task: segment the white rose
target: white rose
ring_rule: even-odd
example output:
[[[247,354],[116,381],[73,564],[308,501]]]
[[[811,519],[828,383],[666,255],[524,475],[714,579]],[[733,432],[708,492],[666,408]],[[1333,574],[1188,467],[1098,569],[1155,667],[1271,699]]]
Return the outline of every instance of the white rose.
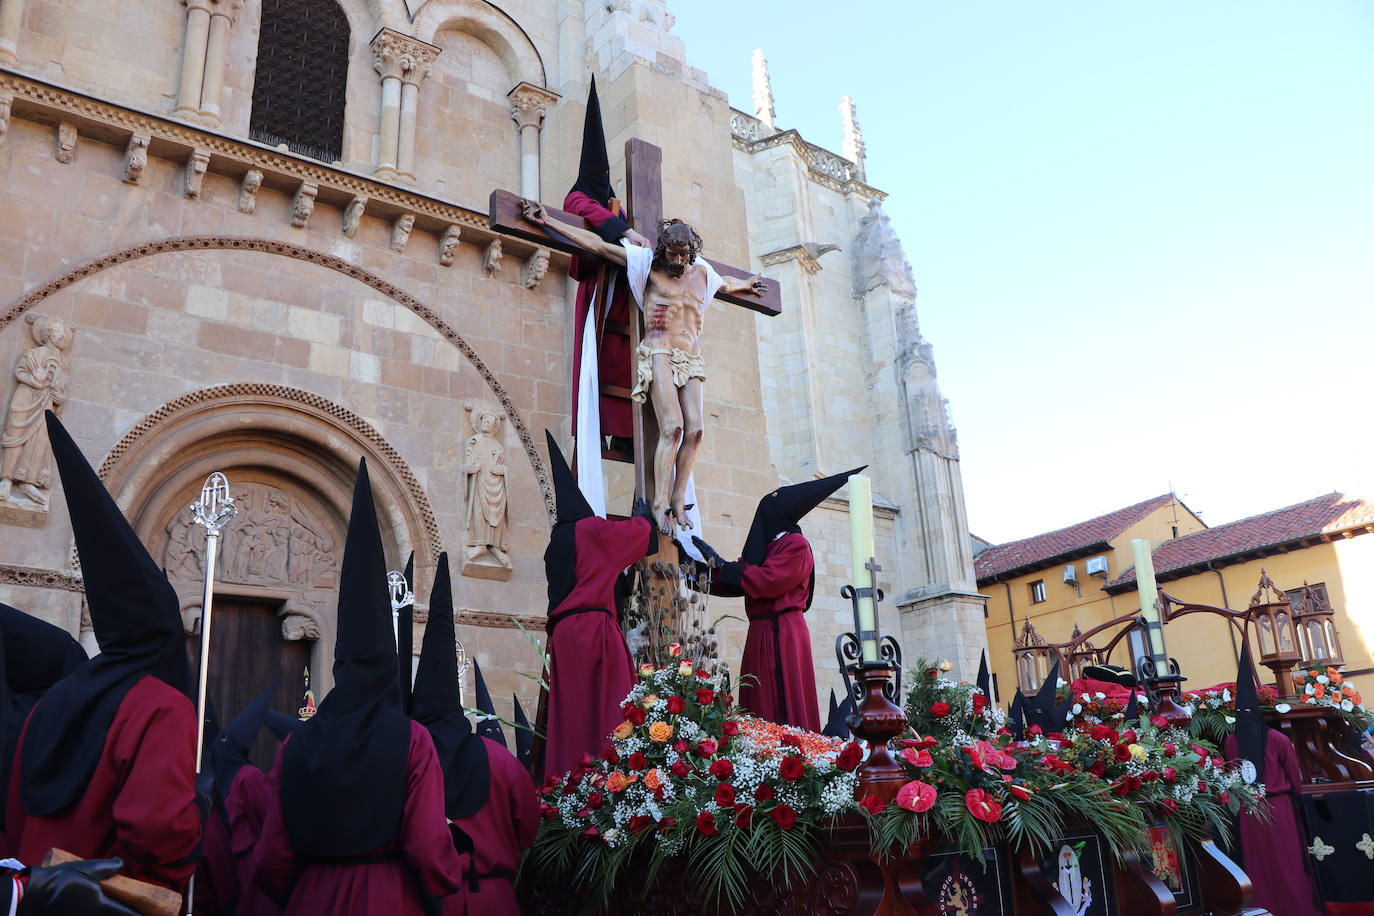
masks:
[[[1291,710],[1291,706],[1286,703],[1280,703],[1275,706],[1275,711],[1281,714],[1285,714]]]
[[[1072,715],[1076,716],[1082,713],[1083,708],[1081,704],[1075,703],[1071,709]]]
[[[1232,700],[1232,696],[1229,689],[1223,689],[1221,696],[1223,702],[1228,702]]]

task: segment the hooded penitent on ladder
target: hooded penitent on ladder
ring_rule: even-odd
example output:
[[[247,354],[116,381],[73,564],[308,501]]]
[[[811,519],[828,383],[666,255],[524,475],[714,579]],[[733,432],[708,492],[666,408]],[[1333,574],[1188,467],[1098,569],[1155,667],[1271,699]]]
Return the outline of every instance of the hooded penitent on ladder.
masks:
[[[398,665],[381,539],[366,464],[360,464],[340,573],[333,687],[314,716],[291,734],[279,754],[274,776],[274,789],[256,856],[254,883],[284,906],[285,914],[355,914],[384,913],[422,916],[459,888],[462,862],[453,846],[444,815],[444,775],[429,732],[400,709]]]
[[[750,712],[771,721],[819,731],[821,726],[809,632],[804,616],[814,599],[814,555],[799,525],[802,518],[864,468],[858,468],[840,474],[779,488],[761,499],[739,560],[727,562],[708,543],[694,539],[703,556],[717,565],[712,581],[712,593],[727,596],[744,595],[749,626],[741,663],[740,704]]]

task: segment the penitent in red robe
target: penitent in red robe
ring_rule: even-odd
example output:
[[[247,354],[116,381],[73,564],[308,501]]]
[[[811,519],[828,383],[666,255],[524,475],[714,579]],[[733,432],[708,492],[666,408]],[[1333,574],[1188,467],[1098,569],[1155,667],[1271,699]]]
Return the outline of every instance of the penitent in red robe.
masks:
[[[236,869],[238,893],[234,916],[280,916],[282,908],[252,882],[253,853],[259,838],[273,794],[272,779],[254,766],[246,765],[238,770],[224,804],[229,818],[229,845]]]
[[[146,675],[127,690],[113,718],[95,771],[82,796],[65,810],[50,816],[28,816],[19,797],[24,743],[21,735],[9,789],[6,830],[12,854],[22,861],[40,863],[50,848],[58,847],[83,859],[117,857],[124,859],[123,875],[181,891],[193,871],[201,836],[201,818],[195,802],[194,773],[196,716],[190,699],[159,679]]]
[[[229,828],[213,809],[204,823],[200,855],[196,868],[193,907],[194,916],[228,916],[235,913],[235,905],[239,891],[238,876],[230,844]]]
[[[280,798],[280,764],[289,737],[278,754],[265,821],[254,856],[253,878],[258,887],[280,903],[286,916],[393,914],[397,916],[424,916],[426,899],[442,898],[455,892],[460,886],[462,862],[453,844],[444,813],[444,776],[429,732],[420,723],[411,722],[405,801],[398,833],[381,847],[363,856],[323,863],[297,852],[285,827]]]
[[[610,743],[609,734],[624,718],[619,709],[635,682],[632,659],[619,625],[614,593],[616,579],[626,568],[645,555],[652,529],[649,520],[639,517],[616,521],[593,516],[575,521],[576,584],[568,596],[548,615],[550,664],[545,773],[554,776],[574,769],[583,753],[599,754]]]
[[[576,300],[572,376],[572,415],[576,426],[577,392],[576,380],[580,377],[581,349],[585,322],[590,312],[601,264],[595,259],[573,257],[568,273],[579,282]],[[600,384],[628,389],[632,386],[630,336],[609,329],[599,330],[598,364]],[[603,436],[633,437],[632,404],[627,398],[599,395],[601,431]],[[593,228],[599,228],[615,214],[581,191],[573,191],[565,198],[563,210],[587,220]],[[628,326],[630,321],[630,299],[622,269],[614,264],[606,264],[606,273],[619,272],[605,320],[608,324]]]
[[[1253,815],[1241,814],[1239,828],[1244,871],[1251,879],[1254,888],[1253,905],[1264,907],[1276,916],[1319,916],[1313,879],[1307,869],[1308,854],[1299,818],[1295,795],[1302,783],[1296,754],[1290,738],[1270,728],[1266,742],[1263,780],[1273,819],[1267,821]],[[1222,750],[1228,759],[1235,759],[1238,752],[1237,738],[1233,734],[1226,737]]]
[[[809,631],[803,614],[811,599],[814,559],[809,543],[800,533],[788,533],[770,543],[762,565],[744,565],[741,582],[749,625],[741,663],[740,705],[750,712],[769,721],[820,731],[820,719]]]
[[[475,814],[453,822],[473,840],[474,852],[464,855],[464,882],[461,891],[445,900],[444,916],[520,916],[521,912],[514,889],[514,877],[523,853],[533,844],[540,820],[535,791],[530,775],[504,746],[487,738],[482,738],[490,765],[490,793],[486,802]],[[471,891],[471,880],[477,880],[478,891]]]

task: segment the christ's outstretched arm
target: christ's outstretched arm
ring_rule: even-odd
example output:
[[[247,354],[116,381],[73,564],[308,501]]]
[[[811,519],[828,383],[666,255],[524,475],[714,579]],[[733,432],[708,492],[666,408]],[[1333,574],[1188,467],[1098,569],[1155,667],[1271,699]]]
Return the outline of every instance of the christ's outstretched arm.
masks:
[[[522,201],[522,216],[529,222],[546,227],[551,231],[562,235],[583,248],[590,254],[601,256],[622,266],[626,264],[626,254],[622,245],[608,243],[595,233],[579,227],[560,222],[553,224],[540,204],[527,199]]]

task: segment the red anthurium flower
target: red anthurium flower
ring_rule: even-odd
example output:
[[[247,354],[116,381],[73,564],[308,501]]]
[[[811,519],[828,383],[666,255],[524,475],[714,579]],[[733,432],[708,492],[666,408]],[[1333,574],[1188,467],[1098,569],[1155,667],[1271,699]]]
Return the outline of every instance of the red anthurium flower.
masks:
[[[706,836],[712,836],[716,834],[715,817],[713,813],[708,811],[702,811],[695,820],[695,828],[702,834]]]
[[[670,714],[681,714],[685,708],[685,701],[682,697],[676,696],[670,696],[666,702],[666,711]]]
[[[971,789],[965,795],[965,803],[968,810],[975,818],[988,822],[996,822],[1000,819],[1002,812],[1002,805],[994,800],[983,789]]]
[[[1032,793],[1031,791],[1018,784],[1011,784],[1007,789],[1014,798],[1019,801],[1025,801],[1029,799]]]
[[[762,784],[755,789],[754,796],[756,802],[762,803],[773,799],[775,795],[773,788],[766,784]]]
[[[796,822],[798,813],[786,804],[779,804],[770,812],[770,816],[775,823],[783,830],[788,830],[792,829]]]
[[[950,710],[949,704],[943,701],[937,701],[930,706],[930,710],[931,714],[938,718],[943,717],[949,714]]]
[[[709,705],[713,703],[715,698],[715,694],[713,690],[709,689],[697,689],[695,692],[696,702],[701,705]]]
[[[860,803],[863,808],[871,814],[875,815],[881,813],[886,807],[885,803],[875,796],[870,794],[864,796]]]
[[[904,761],[913,766],[921,768],[927,768],[933,766],[934,762],[933,758],[929,751],[923,749],[919,751],[913,748],[906,748],[901,751],[899,755]]]
[[[784,758],[780,764],[780,774],[781,778],[789,782],[798,780],[804,775],[805,767],[803,760],[799,756],[791,755]]]
[[[920,813],[930,809],[936,802],[938,793],[933,785],[917,780],[905,783],[899,790],[896,799],[898,806],[906,810],[916,813]]]
[[[710,774],[718,779],[727,779],[733,775],[734,771],[733,763],[727,759],[722,758],[716,760],[710,765]]]
[[[721,783],[717,785],[714,796],[715,803],[722,808],[728,808],[733,806],[735,801],[736,793],[735,789],[729,783]]]

